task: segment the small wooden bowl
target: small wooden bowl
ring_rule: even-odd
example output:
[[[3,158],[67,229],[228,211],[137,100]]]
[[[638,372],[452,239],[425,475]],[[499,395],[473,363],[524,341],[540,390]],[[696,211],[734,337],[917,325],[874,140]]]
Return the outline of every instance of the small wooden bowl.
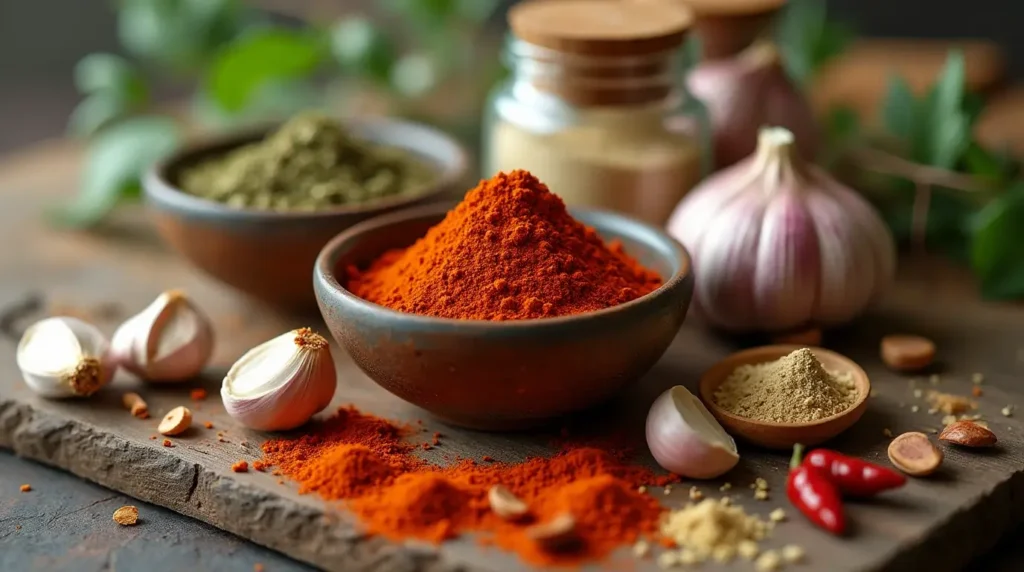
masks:
[[[804,346],[796,345],[770,345],[745,350],[732,354],[712,367],[703,374],[700,381],[700,396],[707,407],[731,435],[757,445],[773,449],[788,449],[799,443],[808,446],[819,444],[840,434],[860,419],[867,407],[867,400],[870,390],[870,381],[863,369],[847,357],[820,347],[808,347],[828,371],[851,372],[859,394],[853,406],[842,413],[820,420],[804,423],[781,423],[762,421],[741,417],[726,411],[717,405],[713,398],[715,391],[737,367],[776,360]]]

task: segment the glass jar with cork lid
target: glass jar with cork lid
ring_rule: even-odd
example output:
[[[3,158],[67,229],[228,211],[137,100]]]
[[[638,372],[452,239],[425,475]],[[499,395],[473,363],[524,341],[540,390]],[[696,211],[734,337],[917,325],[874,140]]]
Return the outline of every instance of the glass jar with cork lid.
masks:
[[[483,174],[522,169],[532,172],[570,206],[585,206],[615,210],[655,224],[663,225],[677,202],[699,181],[707,164],[706,146],[708,126],[703,106],[687,93],[682,81],[683,42],[693,17],[689,10],[673,2],[625,2],[621,0],[528,0],[512,8],[507,16],[512,33],[505,51],[511,78],[493,92],[485,113],[483,151]]]

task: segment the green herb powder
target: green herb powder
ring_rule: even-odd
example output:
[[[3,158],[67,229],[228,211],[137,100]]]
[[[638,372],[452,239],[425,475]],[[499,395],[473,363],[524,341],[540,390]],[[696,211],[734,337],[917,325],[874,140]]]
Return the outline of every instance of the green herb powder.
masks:
[[[285,211],[318,211],[341,205],[356,204],[399,195],[413,195],[423,191],[437,176],[428,164],[404,150],[359,140],[348,134],[336,120],[317,114],[303,114],[293,118],[261,141],[243,146],[228,153],[183,169],[178,182],[183,190],[190,194],[239,208]]]

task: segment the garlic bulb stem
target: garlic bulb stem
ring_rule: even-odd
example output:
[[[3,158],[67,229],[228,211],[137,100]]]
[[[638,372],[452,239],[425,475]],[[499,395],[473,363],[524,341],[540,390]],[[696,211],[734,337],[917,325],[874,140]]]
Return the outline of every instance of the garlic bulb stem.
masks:
[[[172,290],[163,293],[141,312],[128,320],[116,331],[112,343],[114,356],[123,367],[142,378],[151,381],[183,381],[194,377],[200,373],[210,359],[213,349],[213,331],[208,319],[182,291]]]
[[[668,230],[687,247],[693,257],[696,277],[694,307],[714,326],[733,331],[783,331],[800,327],[829,326],[844,323],[859,314],[893,279],[896,261],[895,246],[891,233],[873,208],[858,194],[835,181],[823,170],[802,160],[792,133],[781,127],[766,127],[758,133],[758,149],[752,156],[709,177],[682,200],[669,221]]]
[[[97,328],[79,319],[67,317],[54,317],[41,320],[27,329],[20,341],[17,350],[17,362],[25,381],[34,391],[46,397],[59,398],[91,395],[110,382],[116,367],[109,354],[109,345],[105,337]]]
[[[306,327],[283,334],[248,351],[232,366],[223,381],[221,394],[227,413],[248,427],[261,430],[286,430],[300,426],[329,405],[336,389],[336,370],[327,340]]]

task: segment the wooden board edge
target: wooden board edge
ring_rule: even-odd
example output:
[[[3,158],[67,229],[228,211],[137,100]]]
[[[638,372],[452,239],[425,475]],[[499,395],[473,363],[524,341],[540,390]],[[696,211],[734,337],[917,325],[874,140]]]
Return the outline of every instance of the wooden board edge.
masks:
[[[479,570],[450,560],[431,546],[416,544],[402,546],[367,537],[337,515],[279,499],[253,485],[207,470],[172,453],[102,432],[92,425],[35,408],[29,404],[0,397],[0,446],[20,456],[64,470],[85,479],[217,527],[301,561],[331,571],[447,572]],[[1018,471],[985,492],[982,499],[957,519],[951,518],[926,532],[920,540],[890,554],[872,570],[909,570],[926,566],[935,570],[958,570],[993,547],[1005,533],[1024,520],[1024,504],[1014,500],[1024,498],[1024,472]],[[122,463],[109,463],[109,458],[122,459]]]
[[[171,447],[165,451],[102,432],[93,426],[44,411],[0,396],[0,446],[22,457],[65,470],[77,476],[152,504],[161,506],[219,528],[296,559],[330,571],[360,572],[370,570],[452,572],[469,568],[444,558],[443,553],[430,546],[392,544],[380,539],[368,538],[335,514],[278,499],[256,487],[210,471],[178,457]],[[109,463],[110,458],[121,459],[120,463]]]

